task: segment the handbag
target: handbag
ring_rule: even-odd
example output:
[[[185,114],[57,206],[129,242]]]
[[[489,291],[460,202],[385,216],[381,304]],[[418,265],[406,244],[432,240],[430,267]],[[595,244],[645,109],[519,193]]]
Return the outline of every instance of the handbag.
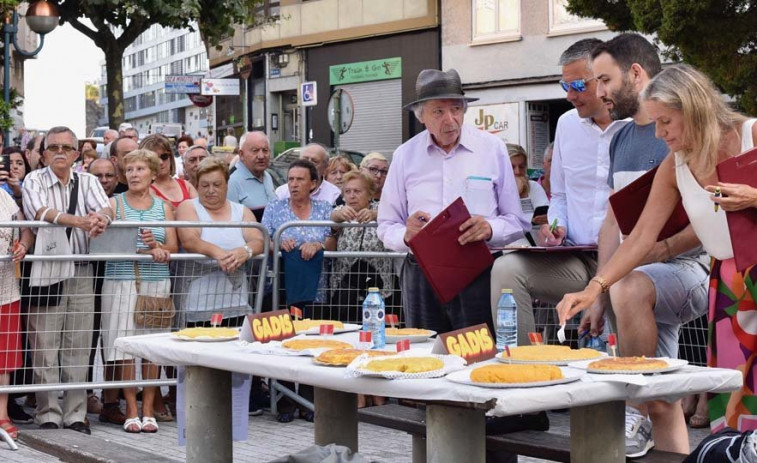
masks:
[[[34,261],[31,266],[29,291],[30,305],[38,307],[52,307],[60,305],[64,280],[74,276],[73,261],[63,262],[52,262]],[[62,255],[71,254],[70,237],[72,233],[72,228],[68,226],[65,230],[65,238],[61,228],[44,228],[38,229],[35,247],[35,253],[50,255]],[[78,202],[79,180],[77,173],[72,173],[73,186],[70,195],[68,208],[66,212],[69,215],[75,215]],[[45,285],[40,285],[41,282],[52,283]]]
[[[171,327],[176,312],[174,303],[172,297],[165,297],[147,296],[140,294],[140,280],[138,264],[135,260],[134,265],[136,279],[135,280],[137,294],[137,298],[134,316],[136,325],[141,328],[148,328],[159,329]]]
[[[137,298],[134,315],[135,323],[137,327],[158,329],[171,327],[176,312],[174,303],[172,297],[168,297],[146,296],[141,294],[141,280],[139,269],[138,262],[134,261],[135,284],[136,286]],[[125,211],[123,194],[118,197],[121,219],[125,221]]]

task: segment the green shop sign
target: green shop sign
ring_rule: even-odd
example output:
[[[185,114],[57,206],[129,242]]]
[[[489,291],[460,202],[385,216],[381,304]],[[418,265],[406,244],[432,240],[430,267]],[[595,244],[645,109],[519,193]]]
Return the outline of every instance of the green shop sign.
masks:
[[[390,79],[401,78],[402,74],[402,61],[401,57],[344,64],[330,66],[330,85],[337,85]]]

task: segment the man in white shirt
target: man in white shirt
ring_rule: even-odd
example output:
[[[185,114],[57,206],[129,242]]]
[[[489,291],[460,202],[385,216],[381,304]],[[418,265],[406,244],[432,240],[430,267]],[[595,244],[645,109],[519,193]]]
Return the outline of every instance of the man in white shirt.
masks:
[[[567,93],[567,99],[576,107],[559,117],[555,138],[551,174],[552,196],[548,213],[549,223],[539,230],[538,245],[559,246],[566,242],[579,245],[596,245],[599,231],[605,216],[610,190],[606,182],[609,168],[609,147],[612,137],[627,121],[612,121],[607,108],[596,94],[596,86],[591,67],[590,53],[601,41],[597,39],[584,39],[570,46],[561,56],[558,64],[562,66],[562,77],[560,84]],[[521,251],[507,254],[496,260],[491,272],[491,309],[495,321],[497,303],[503,288],[512,289],[518,308],[518,345],[529,345],[528,333],[535,331],[535,324],[532,300],[537,299],[550,303],[558,303],[565,293],[583,289],[595,272],[597,265],[597,255],[593,252],[537,253]],[[549,230],[555,221],[557,226],[553,233]]]
[[[311,199],[327,201],[333,206],[341,193],[338,187],[324,179],[328,165],[329,155],[323,146],[314,143],[308,145],[303,148],[300,155],[300,159],[306,159],[314,163],[318,172],[317,186],[311,193]],[[279,199],[284,199],[289,197],[289,189],[287,183],[278,187],[275,192]]]

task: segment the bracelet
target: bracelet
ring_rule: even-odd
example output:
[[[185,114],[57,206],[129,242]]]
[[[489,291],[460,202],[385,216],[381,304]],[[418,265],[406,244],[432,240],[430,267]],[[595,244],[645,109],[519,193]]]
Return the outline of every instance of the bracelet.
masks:
[[[590,282],[594,282],[600,285],[602,294],[603,293],[607,293],[609,290],[609,286],[606,280],[603,278],[599,276],[594,276],[590,281]]]
[[[101,216],[106,220],[108,225],[112,224],[113,219],[107,214],[97,214]]]
[[[252,258],[253,256],[253,251],[246,243],[243,247],[247,254],[247,258],[248,260]]]
[[[54,219],[52,223],[54,224],[58,224],[58,220],[59,218],[62,214],[62,212],[58,212]]]

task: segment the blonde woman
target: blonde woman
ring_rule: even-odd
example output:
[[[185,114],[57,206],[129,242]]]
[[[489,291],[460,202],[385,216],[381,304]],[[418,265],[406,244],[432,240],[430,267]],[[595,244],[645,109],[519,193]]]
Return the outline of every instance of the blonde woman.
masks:
[[[542,186],[528,178],[527,169],[527,155],[525,150],[520,145],[507,143],[507,148],[513,171],[519,191],[521,206],[523,212],[530,221],[535,225],[547,224],[547,214],[541,214],[538,216],[533,216],[536,209],[542,206],[549,206],[549,200]]]
[[[387,177],[389,168],[389,161],[383,154],[376,152],[372,152],[365,156],[360,163],[360,170],[371,175],[375,181],[376,190],[373,198],[376,202],[380,200],[383,187]]]
[[[326,175],[326,180],[341,189],[343,184],[343,177],[346,173],[357,170],[357,167],[347,158],[343,156],[335,156],[329,160]]]
[[[590,306],[598,296],[640,264],[647,252],[655,245],[658,234],[681,198],[694,230],[706,251],[713,257],[710,275],[708,365],[738,369],[744,373],[744,386],[738,392],[710,395],[709,412],[713,432],[728,427],[743,431],[752,429],[750,407],[756,396],[748,379],[757,374],[757,365],[753,362],[757,351],[757,286],[745,284],[757,280],[757,265],[740,272],[736,268],[725,212],[757,207],[757,189],[747,186],[719,182],[716,170],[717,164],[753,147],[757,138],[757,123],[731,110],[709,79],[690,65],[676,65],[664,70],[651,81],[640,96],[646,111],[656,124],[656,137],[665,140],[671,152],[658,169],[647,204],[635,228],[602,270],[581,293],[567,294],[557,307],[561,323]],[[714,198],[715,187],[721,188],[724,197]],[[714,203],[719,203],[718,211],[714,209]]]

